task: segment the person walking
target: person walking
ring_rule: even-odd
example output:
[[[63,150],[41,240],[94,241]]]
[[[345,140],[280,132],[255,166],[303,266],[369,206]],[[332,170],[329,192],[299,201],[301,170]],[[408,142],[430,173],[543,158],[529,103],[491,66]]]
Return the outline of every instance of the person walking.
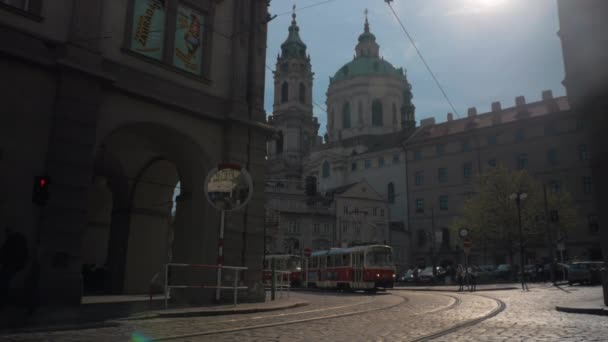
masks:
[[[475,268],[471,265],[472,266],[469,266],[467,271],[469,279],[469,290],[472,292],[476,290],[477,280],[477,272]]]
[[[9,296],[9,291],[11,282],[15,275],[24,269],[28,260],[28,251],[27,240],[23,234],[19,232],[13,232],[10,228],[6,227],[6,238],[0,249],[0,308],[7,304]]]
[[[463,291],[464,286],[464,282],[465,272],[464,268],[460,263],[457,267],[456,273],[456,277],[459,285],[459,290],[457,291]]]

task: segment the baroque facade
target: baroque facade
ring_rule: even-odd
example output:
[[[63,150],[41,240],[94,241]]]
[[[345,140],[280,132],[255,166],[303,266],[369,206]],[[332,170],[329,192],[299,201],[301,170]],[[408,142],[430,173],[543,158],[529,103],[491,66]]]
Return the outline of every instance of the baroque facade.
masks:
[[[268,210],[281,218],[273,222],[277,232],[291,232],[288,240],[267,235],[269,240],[269,252],[300,252],[304,248],[319,249],[365,243],[385,243],[393,246],[397,265],[409,264],[406,201],[405,154],[399,142],[410,133],[415,125],[411,88],[403,69],[396,68],[380,56],[379,47],[366,19],[363,33],[359,36],[354,58],[339,69],[331,79],[327,95],[327,125],[324,140],[317,136],[319,126],[312,114],[311,90],[312,78],[310,61],[305,52],[306,47],[299,37],[294,15],[287,40],[281,46],[282,52],[276,64],[274,111],[269,123],[281,132],[268,145],[269,176],[267,184]],[[317,195],[308,197],[305,192],[304,179],[314,176]],[[293,214],[283,199],[287,197],[302,211],[297,216]],[[318,216],[320,221],[312,219],[322,209],[326,214]],[[294,242],[300,247],[294,250]]]
[[[265,124],[263,101],[268,0],[208,0],[48,1],[0,1],[0,72],[4,122],[0,127],[0,221],[27,240],[29,260],[10,285],[12,289],[33,288],[46,303],[79,304],[84,294],[147,294],[151,281],[167,262],[248,266],[243,279],[250,289],[260,282],[263,253],[263,189],[256,189],[246,210],[227,214],[223,261],[218,259],[218,237],[220,214],[205,201],[203,180],[208,171],[222,161],[245,165],[257,184],[263,183],[265,142],[273,128]],[[211,302],[215,290],[202,289],[195,291],[179,290],[172,292],[172,300],[188,303]],[[172,281],[183,283],[215,283],[215,271],[176,273]],[[46,203],[32,204],[32,186],[36,176],[47,176],[50,194]],[[91,283],[82,269],[94,266],[103,277]],[[172,218],[173,197],[176,187],[179,191]],[[263,294],[250,293],[252,299],[263,300]],[[37,278],[37,284],[23,284]],[[2,226],[0,241],[5,238]]]

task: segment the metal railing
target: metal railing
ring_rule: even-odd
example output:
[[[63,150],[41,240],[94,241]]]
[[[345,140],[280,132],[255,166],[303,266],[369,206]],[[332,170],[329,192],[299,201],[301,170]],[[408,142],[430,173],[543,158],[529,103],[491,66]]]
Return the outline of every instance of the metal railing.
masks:
[[[279,296],[281,299],[285,291],[288,298],[290,297],[291,279],[291,275],[292,271],[282,270],[274,270],[274,280],[271,275],[270,284],[266,283],[264,284],[266,289],[270,289],[271,293],[271,300],[274,300],[274,294],[277,288],[279,291]],[[263,271],[272,273],[272,269],[267,269]],[[276,280],[278,276],[278,281]]]
[[[217,294],[216,298],[219,298],[219,292],[222,290],[233,290],[233,295],[234,305],[236,306],[238,302],[238,290],[245,290],[249,288],[246,286],[238,286],[239,276],[239,271],[243,271],[248,269],[248,267],[229,266],[219,265],[190,264],[176,263],[169,263],[165,265],[164,297],[164,306],[167,310],[168,304],[169,292],[171,288],[193,288],[216,289]],[[234,271],[234,275],[233,286],[226,286],[222,284],[221,276],[217,276],[217,281],[215,285],[207,285],[203,284],[199,285],[173,285],[169,283],[169,267],[191,267],[211,269],[221,270],[225,269]],[[221,275],[221,272],[217,273]]]

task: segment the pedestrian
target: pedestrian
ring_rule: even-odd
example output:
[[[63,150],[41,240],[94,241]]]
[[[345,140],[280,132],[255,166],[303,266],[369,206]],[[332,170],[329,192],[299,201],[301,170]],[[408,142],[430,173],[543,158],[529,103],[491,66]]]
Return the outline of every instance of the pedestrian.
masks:
[[[477,273],[475,267],[471,266],[469,266],[467,271],[469,279],[469,288],[471,292],[475,291],[476,290],[477,278]]]
[[[456,275],[459,286],[459,290],[457,291],[463,291],[464,285],[464,280],[465,272],[463,266],[460,264],[457,266]]]
[[[7,304],[7,301],[9,297],[9,291],[11,282],[15,275],[24,269],[28,260],[28,252],[27,241],[24,235],[19,232],[13,232],[10,228],[6,227],[6,238],[3,244],[0,248],[0,308]]]

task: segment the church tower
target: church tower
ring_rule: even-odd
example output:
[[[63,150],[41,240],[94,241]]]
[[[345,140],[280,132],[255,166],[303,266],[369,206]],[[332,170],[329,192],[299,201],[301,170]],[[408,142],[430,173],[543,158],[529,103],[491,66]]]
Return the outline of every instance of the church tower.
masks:
[[[297,180],[302,179],[302,165],[304,157],[308,154],[312,146],[320,142],[320,138],[317,137],[319,126],[317,119],[313,115],[312,92],[314,74],[311,69],[310,56],[306,54],[306,47],[299,35],[294,5],[294,11],[287,39],[281,46],[281,52],[278,56],[274,73],[274,96],[273,113],[269,118],[269,123],[280,132],[268,145],[268,155],[269,167],[268,174],[270,179]]]

